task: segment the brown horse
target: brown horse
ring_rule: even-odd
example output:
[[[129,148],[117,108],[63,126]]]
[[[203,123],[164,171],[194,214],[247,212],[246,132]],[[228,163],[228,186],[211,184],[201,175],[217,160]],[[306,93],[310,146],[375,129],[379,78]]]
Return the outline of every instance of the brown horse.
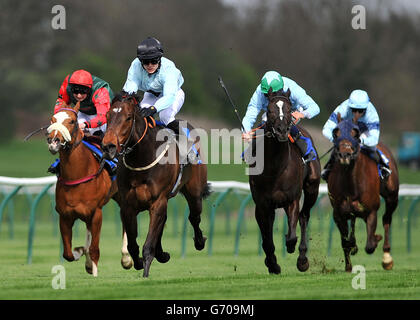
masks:
[[[153,258],[162,263],[166,263],[170,258],[169,253],[163,251],[161,241],[164,225],[167,218],[167,209],[168,199],[176,195],[179,190],[186,198],[190,210],[189,220],[194,229],[194,242],[196,250],[203,250],[206,240],[199,226],[201,219],[202,201],[209,193],[209,186],[207,182],[207,167],[203,164],[193,165],[189,164],[182,168],[182,175],[180,175],[181,167],[179,163],[179,154],[177,144],[169,141],[161,141],[157,136],[164,130],[169,133],[163,126],[155,126],[153,118],[144,118],[139,115],[138,98],[134,95],[125,95],[119,94],[113,99],[111,108],[107,114],[108,127],[102,142],[105,158],[113,158],[116,154],[120,154],[117,172],[118,187],[121,197],[121,216],[123,224],[127,232],[128,242],[128,250],[134,261],[135,269],[140,270],[144,268],[143,276],[148,277],[150,268]],[[142,259],[139,255],[139,247],[136,240],[137,236],[137,213],[148,209],[150,218],[149,230],[142,251]],[[164,155],[168,161],[159,161]]]
[[[107,170],[100,170],[100,165],[92,153],[82,142],[83,132],[79,127],[77,119],[77,113],[81,103],[77,103],[76,108],[64,107],[58,110],[51,118],[51,124],[47,130],[48,134],[47,139],[49,151],[53,154],[60,153],[60,172],[56,187],[56,210],[60,216],[59,221],[64,248],[63,257],[69,261],[79,260],[82,255],[86,254],[86,271],[96,277],[98,272],[98,263],[100,254],[99,241],[102,222],[102,207],[112,198],[119,203],[116,181],[112,181]],[[84,247],[77,247],[72,252],[72,228],[76,219],[80,219],[86,223],[87,230],[86,243]],[[122,266],[128,270],[133,264],[128,254],[126,236],[123,229]]]
[[[338,113],[338,127],[333,131],[334,141],[335,162],[328,178],[329,199],[333,207],[333,217],[341,235],[341,241],[345,259],[345,270],[350,273],[352,269],[350,254],[355,255],[358,250],[354,233],[356,217],[362,218],[365,222],[367,227],[367,240],[365,250],[368,254],[372,254],[383,236],[375,234],[377,223],[377,212],[380,206],[380,195],[385,199],[386,209],[382,219],[385,232],[385,239],[383,247],[384,254],[382,264],[386,270],[392,269],[393,260],[390,254],[389,231],[392,219],[392,215],[398,204],[399,179],[397,166],[391,152],[384,144],[380,143],[377,146],[386,156],[390,161],[389,166],[393,173],[381,183],[376,162],[362,151],[359,141],[360,132],[357,122],[361,114],[356,113],[354,119],[342,120]],[[350,222],[350,235],[348,221]]]
[[[297,260],[297,269],[303,272],[309,268],[309,262],[306,256],[307,248],[307,237],[306,230],[310,216],[310,211],[317,199],[320,180],[320,163],[318,157],[305,165],[302,160],[302,156],[298,147],[288,139],[293,120],[291,112],[290,91],[278,93],[272,93],[271,88],[268,95],[269,103],[267,110],[267,121],[264,130],[264,137],[254,140],[252,146],[254,151],[258,143],[264,143],[263,162],[264,166],[262,174],[256,175],[250,175],[249,180],[253,199],[256,205],[255,216],[262,235],[262,246],[266,255],[265,263],[270,273],[280,274],[281,270],[274,253],[275,249],[273,241],[273,225],[276,208],[284,208],[288,218],[288,232],[286,236],[287,251],[293,254],[297,242],[296,229],[298,219],[301,227],[301,239],[299,247],[299,256]],[[299,213],[299,202],[303,189],[304,195],[303,206]],[[299,127],[304,136],[311,137],[303,128]],[[249,167],[255,167],[255,163]]]

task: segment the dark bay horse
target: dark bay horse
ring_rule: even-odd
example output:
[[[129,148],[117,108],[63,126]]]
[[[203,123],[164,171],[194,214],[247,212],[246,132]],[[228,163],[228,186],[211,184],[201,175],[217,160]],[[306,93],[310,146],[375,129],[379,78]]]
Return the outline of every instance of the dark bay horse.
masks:
[[[190,210],[189,220],[194,229],[194,245],[197,250],[203,250],[206,239],[203,235],[199,225],[201,221],[202,201],[209,193],[209,186],[207,182],[207,168],[205,164],[186,165],[183,169],[182,177],[180,175],[179,154],[177,144],[173,142],[158,140],[158,134],[167,129],[153,124],[154,120],[150,118],[144,118],[139,115],[138,99],[137,95],[119,94],[113,99],[111,107],[107,115],[108,126],[103,141],[104,156],[110,158],[120,154],[117,172],[118,187],[121,197],[121,216],[123,224],[127,232],[128,242],[128,250],[134,262],[135,269],[140,270],[144,268],[143,277],[148,277],[150,268],[153,258],[162,263],[166,263],[170,258],[169,253],[163,251],[161,241],[164,225],[167,218],[167,209],[168,199],[176,195],[179,190],[186,198]],[[136,217],[138,213],[148,209],[150,218],[149,230],[142,251],[142,257],[139,256],[139,247],[136,240],[138,234]],[[160,161],[161,157],[166,157],[168,161]]]
[[[69,106],[60,109],[51,117],[51,124],[47,130],[48,134],[47,139],[49,151],[53,154],[60,153],[60,172],[55,191],[56,203],[56,210],[60,216],[59,221],[64,248],[63,257],[69,261],[79,260],[82,255],[86,254],[86,271],[96,277],[98,272],[98,263],[100,254],[99,243],[102,220],[102,207],[112,198],[119,204],[118,192],[116,181],[112,181],[107,170],[100,170],[100,164],[89,149],[82,143],[83,131],[78,127],[77,114],[80,106],[79,102],[73,109]],[[72,228],[76,219],[80,219],[86,223],[87,230],[86,243],[84,247],[78,247],[72,250]],[[126,236],[123,229],[122,266],[128,270],[132,265],[132,261],[128,254]]]
[[[357,113],[353,119],[343,120],[338,113],[338,127],[333,131],[334,141],[335,162],[328,178],[329,199],[333,207],[333,217],[341,235],[341,241],[345,259],[345,270],[350,273],[352,269],[350,254],[355,255],[358,250],[355,237],[355,221],[357,216],[365,221],[367,228],[367,240],[365,250],[368,254],[372,254],[383,236],[375,234],[377,223],[377,212],[380,206],[380,195],[385,199],[386,209],[382,219],[385,232],[385,238],[383,248],[384,253],[382,263],[383,269],[390,270],[393,266],[393,260],[390,254],[389,231],[392,219],[392,215],[398,204],[399,179],[397,166],[390,150],[380,142],[377,146],[386,156],[389,160],[389,166],[393,173],[381,183],[376,162],[361,150],[359,140],[360,132],[357,122],[361,114]]]
[[[299,247],[299,256],[297,260],[297,269],[303,272],[309,268],[309,262],[306,256],[307,248],[307,237],[306,230],[310,216],[310,211],[317,199],[320,180],[320,163],[318,157],[305,165],[302,160],[302,156],[298,147],[289,140],[290,129],[293,122],[290,98],[290,91],[278,93],[272,93],[270,88],[268,96],[270,101],[267,110],[267,121],[264,130],[264,137],[253,140],[252,146],[254,150],[257,143],[264,142],[263,161],[264,165],[263,172],[258,175],[250,175],[249,180],[253,199],[256,205],[255,216],[262,235],[262,246],[266,255],[265,263],[270,273],[280,274],[281,270],[274,253],[275,249],[273,241],[273,225],[276,208],[284,208],[288,218],[288,232],[286,236],[287,251],[293,254],[297,242],[296,231],[297,221],[299,220],[301,231],[301,239]],[[299,206],[302,190],[304,194],[304,202],[301,210],[299,212]],[[303,128],[299,127],[304,136],[311,137]],[[264,139],[264,141],[258,141],[258,139]]]

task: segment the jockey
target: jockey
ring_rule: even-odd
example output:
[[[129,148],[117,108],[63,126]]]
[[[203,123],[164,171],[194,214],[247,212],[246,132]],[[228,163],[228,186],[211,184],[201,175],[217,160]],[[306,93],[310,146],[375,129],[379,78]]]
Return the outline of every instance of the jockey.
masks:
[[[140,115],[144,117],[152,116],[156,113],[159,113],[159,118],[165,125],[179,134],[178,120],[175,120],[175,116],[180,110],[184,102],[185,96],[184,91],[180,88],[184,82],[182,74],[172,61],[164,57],[162,44],[155,38],[149,37],[142,41],[137,48],[137,58],[132,61],[123,90],[128,93],[135,93],[139,90],[144,92],[143,100],[138,104],[141,109]]]
[[[70,104],[75,104],[80,101],[80,108],[78,114],[78,120],[79,126],[84,132],[86,136],[96,136],[100,139],[102,139],[106,130],[106,114],[110,107],[110,103],[114,95],[108,83],[84,70],[78,70],[66,76],[59,90],[58,96],[53,113],[57,113],[62,108]],[[49,167],[48,172],[59,174],[58,173],[59,158],[58,160]]]
[[[333,112],[325,124],[322,132],[324,136],[332,142],[333,142],[333,131],[337,125],[337,115],[339,112],[343,120],[353,118],[353,113],[362,113],[362,115],[358,121],[358,126],[361,131],[360,140],[362,148],[368,152],[370,157],[377,162],[380,169],[380,175],[381,179],[385,179],[391,174],[391,170],[389,168],[389,161],[382,152],[378,149],[376,147],[379,141],[380,129],[379,116],[374,106],[370,101],[369,97],[366,91],[360,90],[355,90],[351,92],[350,97],[339,105]],[[333,151],[321,174],[323,179],[327,180],[334,161],[334,153]]]
[[[60,88],[54,110],[54,114],[62,107],[71,103],[75,104],[80,100],[80,107],[78,117],[79,127],[86,133],[98,136],[102,138],[106,129],[106,114],[110,107],[110,103],[113,97],[113,93],[108,83],[101,79],[92,75],[88,72],[84,70],[77,70],[66,77]]]
[[[291,93],[290,98],[292,106],[292,116],[297,120],[304,118],[310,119],[319,114],[320,108],[310,96],[294,81],[286,77],[282,77],[277,71],[268,71],[263,76],[260,84],[256,89],[250,100],[245,117],[243,119],[242,123],[246,132],[242,134],[242,138],[247,141],[251,141],[253,134],[251,130],[261,110],[266,111],[269,102],[268,93],[271,87],[273,93],[280,90],[287,91],[289,88]],[[304,163],[316,159],[317,155],[315,150],[311,143],[310,138],[304,137],[296,126],[292,125],[290,132],[292,138],[301,151]],[[265,113],[262,120],[266,119]]]

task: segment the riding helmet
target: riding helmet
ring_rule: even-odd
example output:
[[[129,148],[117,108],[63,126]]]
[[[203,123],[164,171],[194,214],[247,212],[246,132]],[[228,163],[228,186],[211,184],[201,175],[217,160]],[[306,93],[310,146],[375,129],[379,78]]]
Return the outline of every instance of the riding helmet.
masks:
[[[350,109],[351,108],[358,109],[366,109],[368,106],[370,100],[368,95],[366,91],[357,89],[357,90],[352,91],[348,100]]]
[[[82,70],[78,70],[74,72],[73,73],[69,78],[69,84],[74,85],[78,85],[87,87],[92,88],[93,82],[92,76],[88,71]]]
[[[158,39],[152,37],[148,37],[148,38],[144,40],[138,45],[137,50],[137,56],[139,60],[148,59],[161,58],[163,55],[163,47],[159,40],[156,40]]]
[[[273,71],[269,71],[265,73],[266,74],[262,77],[261,84],[261,91],[263,94],[267,94],[271,87],[272,91],[272,92],[276,92],[282,89],[283,89],[284,85],[283,79],[281,75],[277,72]]]

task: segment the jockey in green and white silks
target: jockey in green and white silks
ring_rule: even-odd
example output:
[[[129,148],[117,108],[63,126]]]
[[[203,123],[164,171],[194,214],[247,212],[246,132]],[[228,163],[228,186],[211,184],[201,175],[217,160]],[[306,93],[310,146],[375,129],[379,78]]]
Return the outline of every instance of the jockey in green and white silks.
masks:
[[[277,71],[269,71],[264,74],[258,87],[257,87],[250,100],[245,117],[243,118],[242,123],[246,132],[243,134],[243,138],[249,141],[252,137],[251,130],[261,110],[266,111],[269,103],[268,92],[271,88],[273,93],[280,90],[287,91],[289,88],[291,93],[290,98],[292,106],[292,114],[296,120],[303,118],[311,119],[320,113],[320,109],[317,103],[307,94],[305,90],[294,81],[286,77],[282,76]],[[293,139],[302,152],[304,162],[310,161],[316,159],[316,152],[312,145],[310,139],[303,136],[295,125],[292,125],[290,133]],[[265,113],[262,118],[265,120]]]
[[[128,93],[135,93],[139,90],[144,92],[143,98],[139,105],[142,109],[141,111],[143,116],[150,116],[159,112],[159,118],[166,126],[175,120],[175,116],[181,108],[184,102],[185,96],[184,92],[181,88],[184,82],[183,76],[180,71],[171,60],[163,57],[163,48],[161,44],[157,39],[149,37],[140,43],[137,49],[137,56],[132,62],[128,72],[126,81],[122,90]]]
[[[379,164],[381,178],[383,179],[389,176],[391,172],[388,165],[389,161],[382,152],[378,149],[376,147],[379,141],[380,131],[380,122],[378,114],[366,91],[360,90],[359,89],[351,92],[349,98],[341,103],[333,112],[325,124],[322,132],[325,137],[333,143],[333,131],[337,126],[337,114],[340,113],[342,119],[344,120],[353,118],[353,113],[357,112],[362,114],[358,121],[358,125],[361,131],[360,139],[361,147],[367,151],[372,159],[373,159]],[[333,152],[322,173],[322,178],[326,181],[334,159],[334,154]]]

